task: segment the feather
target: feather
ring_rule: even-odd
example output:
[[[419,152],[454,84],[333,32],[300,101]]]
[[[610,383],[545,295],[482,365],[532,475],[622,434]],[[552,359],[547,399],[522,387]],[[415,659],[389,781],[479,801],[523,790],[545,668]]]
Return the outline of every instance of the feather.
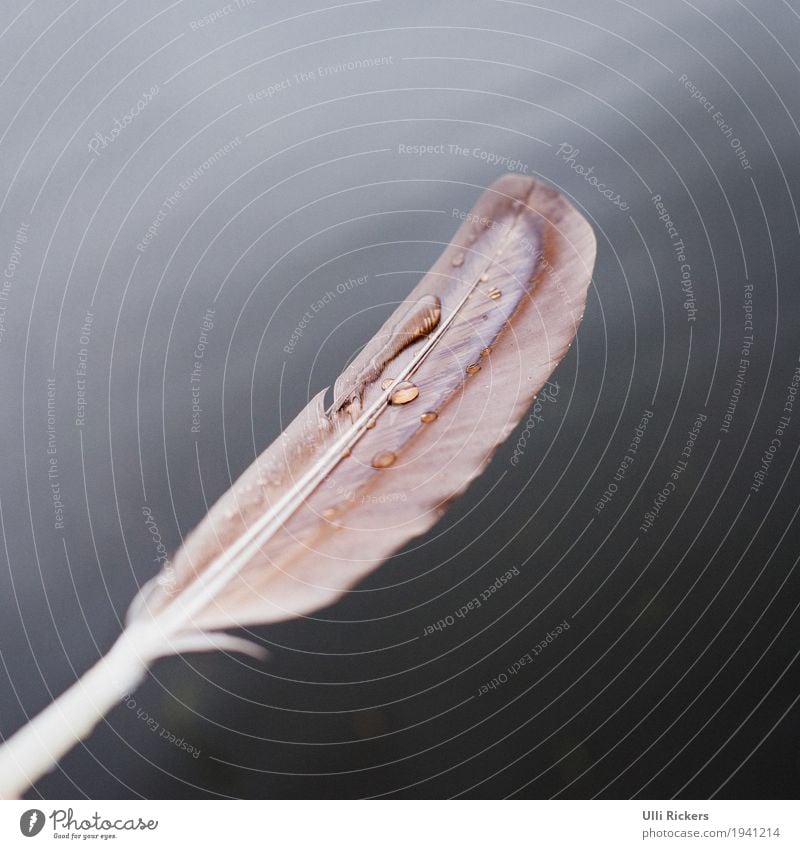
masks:
[[[258,651],[224,629],[274,622],[308,614],[330,604],[411,539],[430,529],[447,507],[485,467],[568,350],[582,317],[595,256],[595,240],[590,226],[562,195],[535,179],[508,175],[491,186],[467,215],[443,255],[334,384],[331,404],[326,407],[327,389],[317,394],[296,418],[223,495],[161,573],[142,588],[130,608],[123,637],[102,662],[136,653],[136,679],[155,657],[172,652],[215,649]],[[18,734],[0,750],[0,774],[9,763]],[[0,778],[0,794],[12,786]],[[127,687],[115,679],[114,692]]]

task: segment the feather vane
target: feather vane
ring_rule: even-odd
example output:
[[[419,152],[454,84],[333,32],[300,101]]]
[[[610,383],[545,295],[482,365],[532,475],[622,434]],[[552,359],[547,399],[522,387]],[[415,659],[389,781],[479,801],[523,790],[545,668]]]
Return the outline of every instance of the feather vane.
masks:
[[[212,630],[271,622],[307,614],[331,603],[406,542],[430,529],[446,507],[483,469],[568,349],[582,316],[594,259],[594,237],[586,221],[560,194],[534,179],[506,176],[485,192],[437,263],[336,381],[330,408],[324,406],[325,391],[315,396],[283,434],[250,466],[189,537],[171,565],[170,577],[149,587],[135,617],[151,616],[168,627]],[[410,383],[404,396],[397,386]]]

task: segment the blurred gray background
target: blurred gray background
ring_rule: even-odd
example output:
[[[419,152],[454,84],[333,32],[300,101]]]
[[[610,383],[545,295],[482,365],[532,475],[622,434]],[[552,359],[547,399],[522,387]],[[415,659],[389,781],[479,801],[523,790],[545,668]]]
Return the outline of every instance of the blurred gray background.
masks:
[[[9,735],[108,650],[137,587],[157,572],[160,540],[170,553],[232,480],[318,390],[329,384],[435,259],[483,188],[507,170],[541,176],[569,196],[596,228],[599,257],[583,326],[546,399],[500,450],[491,466],[414,553],[399,553],[337,605],[306,619],[251,631],[272,653],[265,663],[219,654],[164,659],[135,694],[29,793],[30,798],[471,796],[570,797],[795,797],[800,779],[797,530],[800,405],[793,407],[798,365],[798,128],[800,8],[795,0],[684,2],[373,1],[31,2],[8,1],[0,19],[0,255],[1,507],[0,734]],[[690,457],[656,516],[649,518],[698,421]],[[511,570],[512,578],[465,618],[453,614]],[[537,660],[489,691],[516,660],[544,640]],[[643,417],[648,423],[632,465],[618,472]]]

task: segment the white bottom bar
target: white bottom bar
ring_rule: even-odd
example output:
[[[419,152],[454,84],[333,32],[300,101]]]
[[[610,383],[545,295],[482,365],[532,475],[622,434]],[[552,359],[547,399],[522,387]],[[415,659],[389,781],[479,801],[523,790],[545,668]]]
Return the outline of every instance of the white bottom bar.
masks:
[[[48,842],[163,847],[231,847],[236,846],[323,847],[330,849],[424,849],[435,847],[478,849],[509,847],[561,847],[714,846],[800,847],[800,805],[793,801],[699,801],[677,802],[651,801],[380,801],[78,801],[70,802],[14,801],[0,803],[0,844],[4,846],[34,846],[30,839]]]

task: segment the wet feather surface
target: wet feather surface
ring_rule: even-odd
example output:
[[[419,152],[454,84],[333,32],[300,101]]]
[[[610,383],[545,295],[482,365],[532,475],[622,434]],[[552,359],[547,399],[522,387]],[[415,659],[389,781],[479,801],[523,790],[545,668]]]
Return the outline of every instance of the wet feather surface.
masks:
[[[484,192],[436,264],[335,382],[331,407],[324,408],[325,391],[320,392],[215,505],[162,574],[144,588],[130,615],[131,622],[153,618],[174,633],[260,624],[308,614],[332,602],[406,542],[430,529],[450,502],[483,470],[498,445],[505,439],[570,346],[582,316],[595,255],[594,235],[584,218],[558,192],[533,179],[509,175]]]

